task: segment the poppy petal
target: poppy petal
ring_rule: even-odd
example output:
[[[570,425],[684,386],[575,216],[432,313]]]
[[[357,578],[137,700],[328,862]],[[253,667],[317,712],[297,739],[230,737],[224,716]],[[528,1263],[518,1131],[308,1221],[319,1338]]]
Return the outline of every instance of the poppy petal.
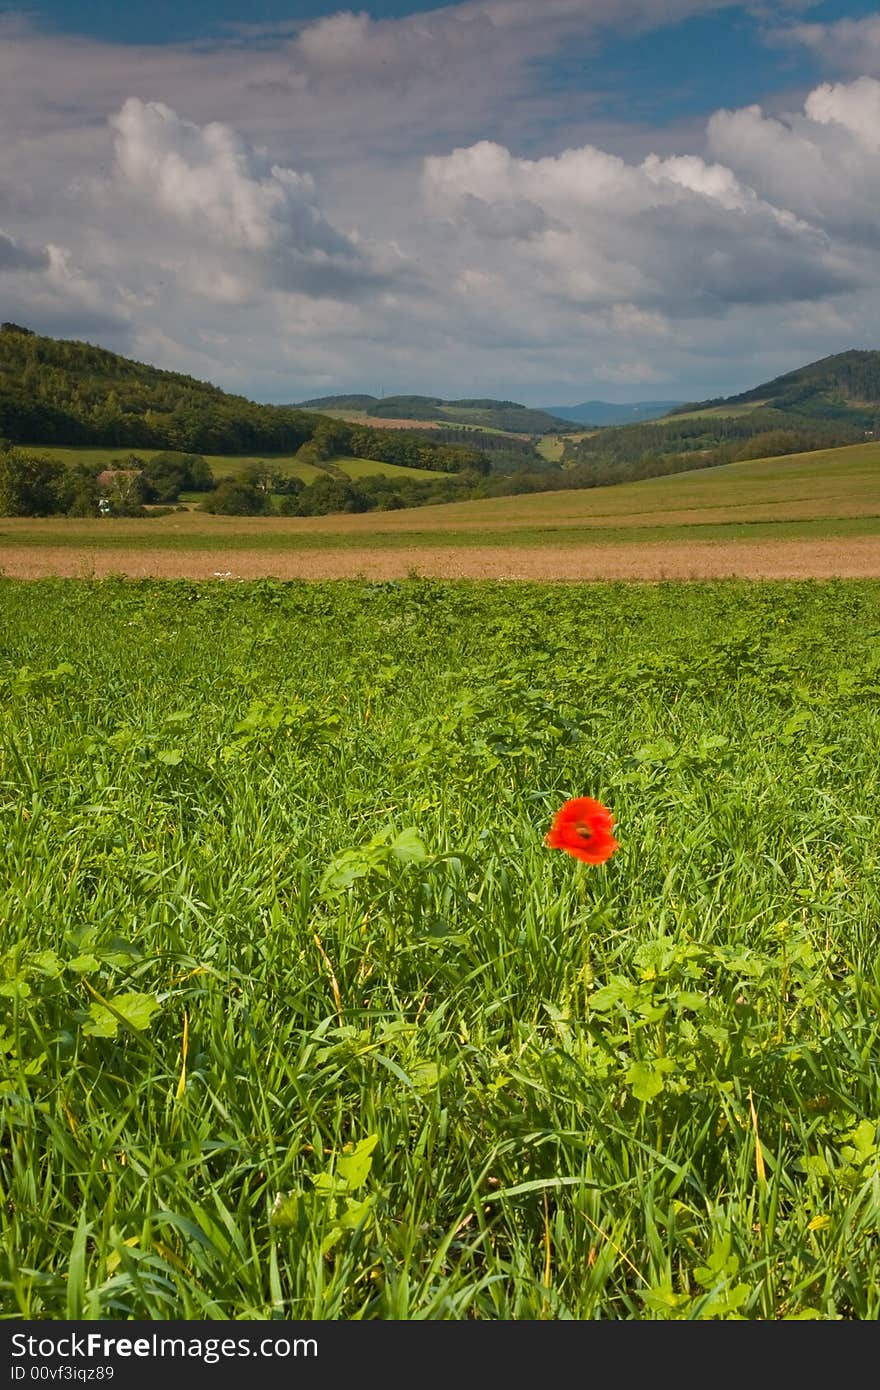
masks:
[[[588,797],[578,797],[565,802],[554,817],[550,830],[545,837],[545,843],[548,847],[561,849],[583,862],[594,864],[604,863],[619,847],[619,843],[611,833],[615,822],[612,812],[600,802]]]

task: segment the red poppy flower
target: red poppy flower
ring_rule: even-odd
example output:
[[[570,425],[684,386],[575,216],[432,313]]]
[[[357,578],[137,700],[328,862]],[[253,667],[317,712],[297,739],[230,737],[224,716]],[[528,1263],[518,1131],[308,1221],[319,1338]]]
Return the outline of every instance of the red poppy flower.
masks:
[[[601,803],[591,798],[583,797],[568,800],[555,815],[551,828],[545,838],[545,844],[552,848],[558,848],[587,863],[602,864],[620,847],[611,832],[615,822],[611,811]]]

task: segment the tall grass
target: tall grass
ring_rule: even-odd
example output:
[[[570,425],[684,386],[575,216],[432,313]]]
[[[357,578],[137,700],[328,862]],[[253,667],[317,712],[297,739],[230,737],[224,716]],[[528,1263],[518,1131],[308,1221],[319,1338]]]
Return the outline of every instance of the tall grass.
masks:
[[[2,1305],[5,1317],[391,1319],[865,1319],[880,1315],[878,1128],[878,800],[880,583],[501,587],[414,580],[388,584],[0,583],[2,881],[0,923]],[[555,809],[584,793],[613,807],[621,849],[604,867],[590,867],[542,844]]]

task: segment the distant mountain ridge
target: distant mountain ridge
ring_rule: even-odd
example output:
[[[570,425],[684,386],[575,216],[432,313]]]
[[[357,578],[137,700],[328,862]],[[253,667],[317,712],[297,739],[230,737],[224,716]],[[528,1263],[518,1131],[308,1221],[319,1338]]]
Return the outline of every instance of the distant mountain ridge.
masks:
[[[591,400],[575,406],[547,406],[542,408],[553,416],[567,421],[599,426],[623,424],[657,418],[685,404],[681,400],[647,401],[621,404],[611,403],[599,400]]]
[[[530,408],[514,401],[489,398],[468,398],[451,400],[434,396],[404,395],[377,397],[365,394],[340,394],[316,398],[297,403],[293,408],[305,410],[358,411],[373,419],[400,419],[496,429],[512,433],[535,435],[553,433],[570,428],[570,422],[538,408]]]

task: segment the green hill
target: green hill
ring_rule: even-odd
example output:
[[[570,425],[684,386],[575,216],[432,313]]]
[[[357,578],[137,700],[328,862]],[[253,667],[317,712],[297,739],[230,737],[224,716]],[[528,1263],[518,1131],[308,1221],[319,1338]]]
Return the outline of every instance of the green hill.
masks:
[[[818,361],[741,394],[682,406],[656,421],[606,429],[566,445],[562,464],[598,484],[634,480],[693,468],[712,467],[745,460],[827,449],[880,437],[880,352],[854,350]]]
[[[737,395],[682,406],[671,413],[678,416],[710,411],[721,414],[726,407],[740,413],[743,407],[764,407],[784,413],[830,420],[843,420],[871,429],[880,413],[880,351],[853,349],[818,360]]]
[[[39,336],[14,324],[0,324],[0,436],[15,443],[81,445],[240,454],[254,451],[291,453],[311,437],[320,418],[294,408],[261,405],[191,377],[140,363],[87,343]]]
[[[299,403],[299,408],[330,411],[356,411],[376,420],[405,419],[445,425],[460,425],[527,435],[538,435],[571,429],[571,422],[554,416],[540,409],[533,409],[512,401],[487,398],[469,398],[454,400],[422,395],[398,395],[379,398],[367,395],[344,394],[310,399]]]

